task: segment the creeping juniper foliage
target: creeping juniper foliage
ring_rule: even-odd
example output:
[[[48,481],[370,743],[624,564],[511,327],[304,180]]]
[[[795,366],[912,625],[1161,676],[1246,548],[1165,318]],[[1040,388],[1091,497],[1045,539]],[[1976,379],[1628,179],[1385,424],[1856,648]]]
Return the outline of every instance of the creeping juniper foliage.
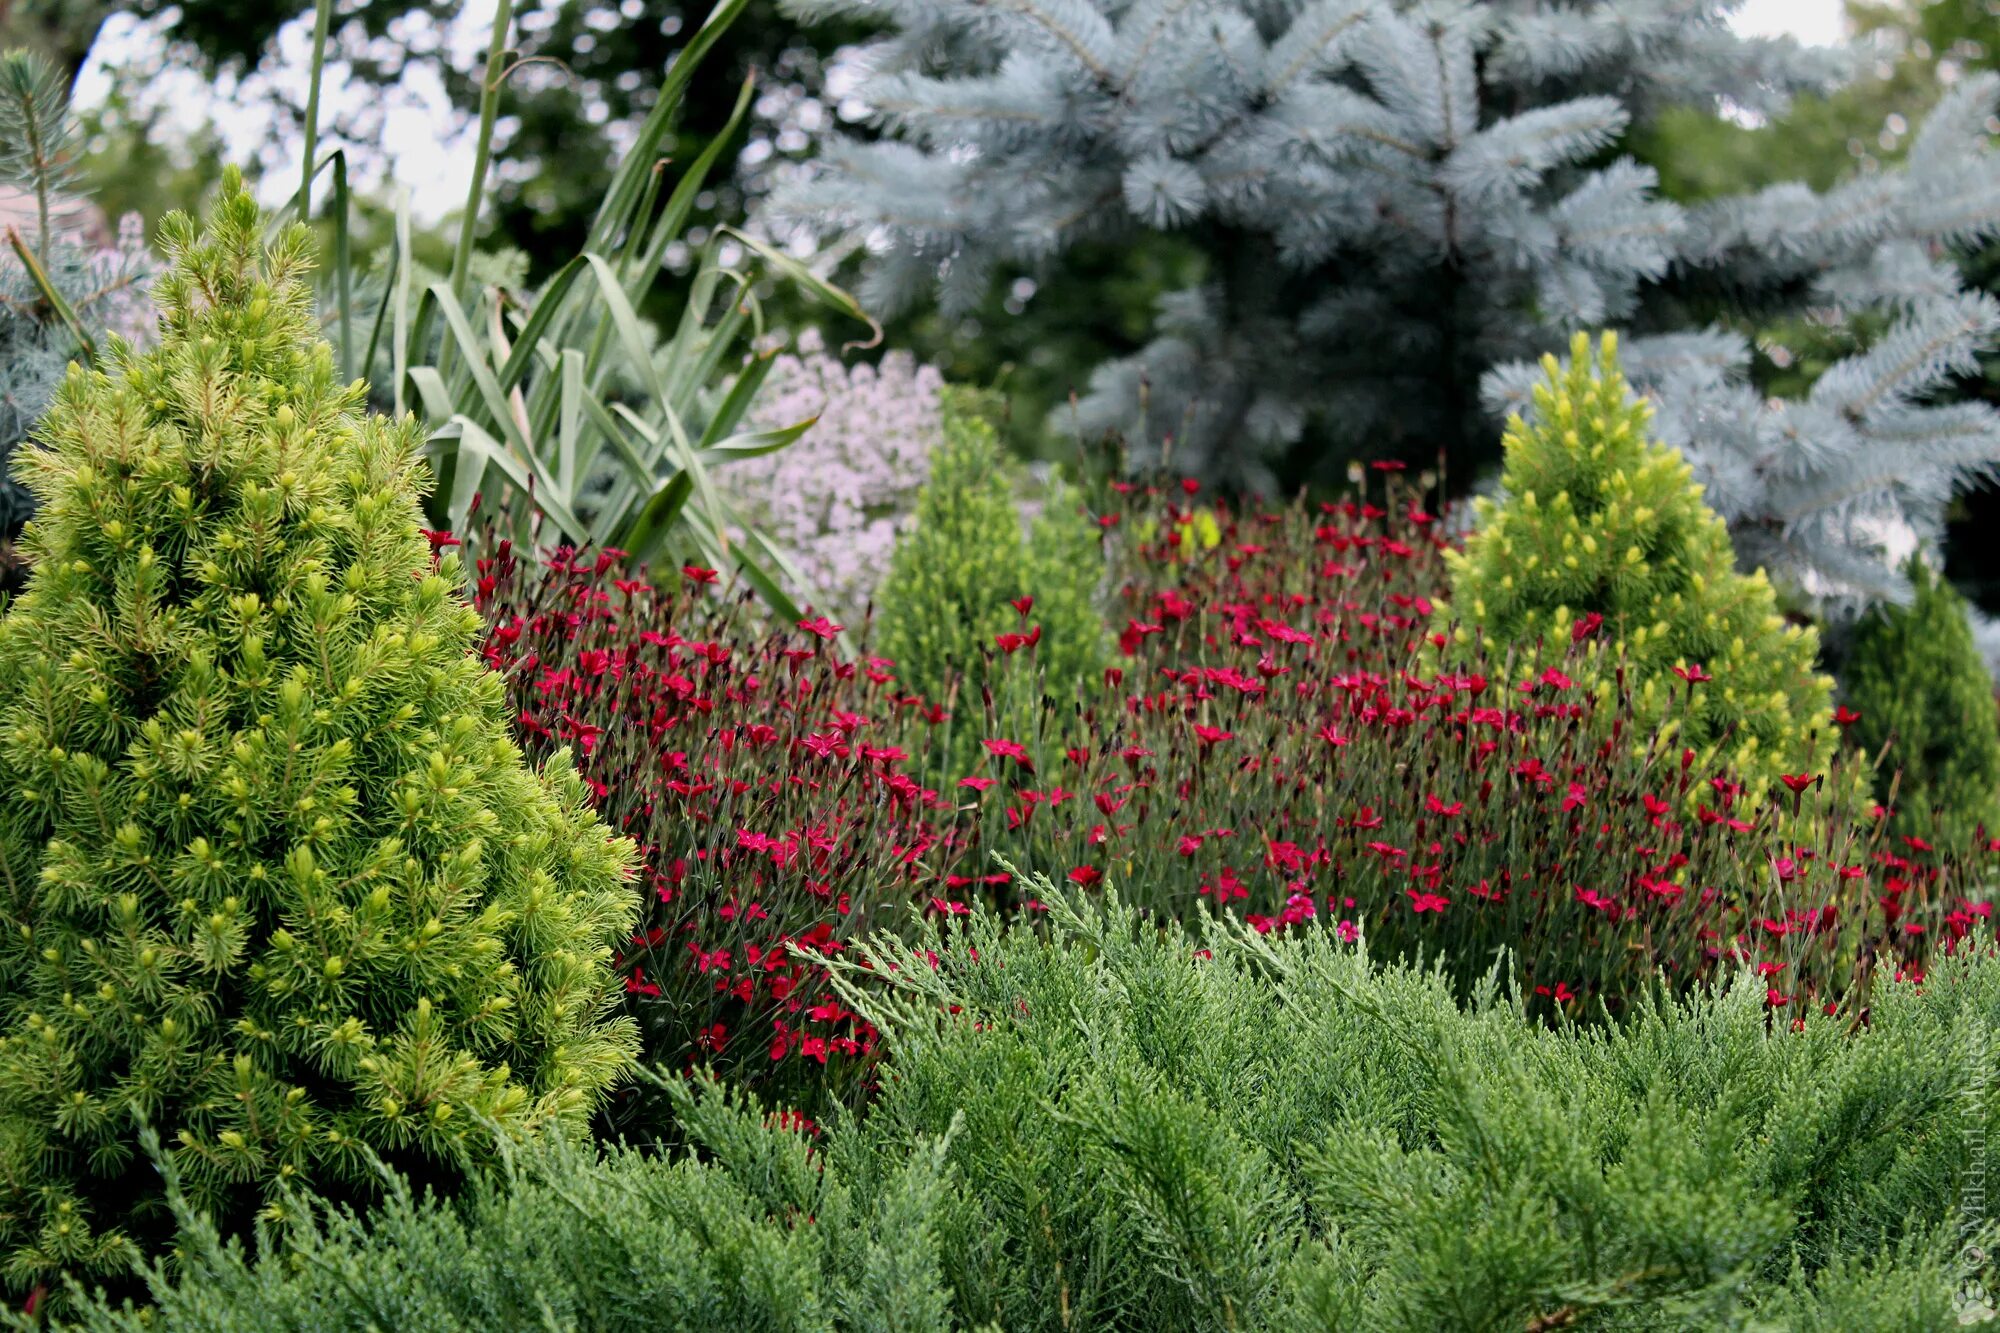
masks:
[[[266,247],[259,210],[232,172],[206,230],[176,214],[161,229],[173,269],[158,284],[164,338],[144,356],[113,341],[100,371],[72,369],[17,472],[41,505],[25,536],[35,567],[27,590],[0,622],[0,1290],[113,1272],[168,1225],[157,1171],[139,1150],[141,1122],[160,1133],[191,1199],[231,1227],[278,1181],[368,1185],[373,1151],[427,1170],[486,1158],[492,1139],[580,1123],[629,1063],[634,1042],[606,962],[635,910],[629,846],[609,836],[565,763],[534,773],[508,735],[502,681],[469,652],[481,629],[452,556],[437,564],[417,524],[425,473],[417,424],[359,415],[363,384],[338,385],[305,288],[309,234],[292,225]]]
[[[1384,967],[1317,928],[1278,940],[1212,919],[1188,931],[1038,884],[1053,907],[1048,935],[1003,930],[990,913],[866,946],[868,968],[845,966],[843,988],[894,1047],[893,1069],[872,1112],[819,1127],[790,1115],[758,1115],[699,1080],[675,1096],[700,1160],[536,1150],[508,1184],[483,1187],[456,1206],[397,1197],[370,1228],[337,1214],[260,1255],[219,1246],[197,1229],[186,1274],[154,1273],[152,1319],[89,1310],[88,1329],[279,1333],[405,1328],[1163,1330],[1876,1329],[1924,1333],[1951,1325],[1955,1289],[1991,1276],[1954,1258],[1968,1155],[2000,1129],[1994,1098],[1965,1094],[2000,1021],[2000,966],[1963,958],[1882,996],[1865,1035],[1818,1016],[1773,1030],[1755,985],[1649,1010],[1616,1031],[1539,1026],[1489,984],[1463,1010],[1442,978],[1407,964]]]

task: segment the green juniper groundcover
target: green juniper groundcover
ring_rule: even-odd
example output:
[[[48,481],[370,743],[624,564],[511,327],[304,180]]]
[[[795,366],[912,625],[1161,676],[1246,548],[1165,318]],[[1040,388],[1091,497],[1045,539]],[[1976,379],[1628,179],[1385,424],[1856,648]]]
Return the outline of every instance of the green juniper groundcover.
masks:
[[[1278,938],[1217,919],[1161,927],[1118,905],[1063,894],[1039,882],[1052,910],[1044,933],[1008,928],[984,910],[905,938],[879,935],[843,972],[844,997],[880,1025],[893,1053],[873,1109],[823,1126],[769,1111],[698,1076],[673,1092],[694,1149],[673,1157],[543,1144],[451,1204],[398,1192],[372,1220],[331,1209],[257,1253],[195,1227],[184,1273],[154,1270],[148,1315],[97,1305],[79,1316],[86,1329],[212,1333],[390,1329],[1242,1329],[1467,1330],[1644,1329],[1940,1330],[1985,1300],[1976,1254],[1992,1231],[1974,1192],[1999,1111],[1987,1056],[2000,1030],[2000,967],[1985,953],[1943,961],[1924,984],[1885,987],[1863,1032],[1817,1017],[1773,1028],[1754,977],[1719,996],[1659,1004],[1621,1027],[1551,1027],[1529,1020],[1497,979],[1462,1008],[1445,979],[1410,962],[1382,966],[1320,927]]]
[[[417,523],[425,474],[417,423],[361,416],[362,384],[336,384],[330,350],[316,335],[306,283],[309,234],[294,225],[264,244],[264,218],[232,172],[206,231],[177,214],[161,228],[172,270],[157,283],[163,336],[145,355],[114,342],[104,371],[71,370],[16,470],[40,506],[24,537],[35,567],[27,590],[0,619],[0,1293],[45,1290],[67,1275],[111,1275],[170,1231],[158,1173],[140,1149],[142,1125],[166,1142],[186,1194],[226,1226],[243,1220],[277,1181],[370,1186],[378,1157],[446,1173],[550,1122],[580,1126],[637,1046],[607,962],[636,909],[630,846],[608,834],[565,763],[532,772],[508,733],[502,682],[469,651],[481,629],[453,556],[437,562]]]

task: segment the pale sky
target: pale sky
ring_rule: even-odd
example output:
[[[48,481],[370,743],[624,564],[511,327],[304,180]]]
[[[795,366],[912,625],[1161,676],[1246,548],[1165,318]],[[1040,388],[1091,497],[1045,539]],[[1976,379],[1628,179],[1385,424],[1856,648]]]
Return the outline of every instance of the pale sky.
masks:
[[[187,135],[213,122],[232,161],[263,161],[266,204],[279,202],[295,190],[299,143],[295,136],[274,143],[271,128],[279,119],[274,103],[304,106],[312,19],[308,5],[306,13],[279,33],[279,59],[237,81],[213,86],[188,70],[158,66],[161,22],[145,23],[121,13],[110,20],[78,82],[76,96],[81,105],[102,105],[117,76],[124,94],[144,106],[162,108],[162,129]],[[424,220],[439,220],[462,202],[471,175],[471,133],[456,121],[441,83],[424,61],[413,61],[401,85],[386,89],[345,81],[345,64],[334,58],[327,66],[322,94],[322,134],[335,117],[368,119],[368,139],[386,146],[395,184],[410,190],[413,214]],[[1811,44],[1835,43],[1847,35],[1842,0],[1744,0],[1735,24],[1740,32],[1763,35],[1792,35]],[[495,0],[468,0],[459,18],[441,30],[425,19],[397,24],[387,45],[421,52],[446,49],[458,66],[469,67],[483,56]],[[388,184],[379,177],[359,182],[364,188]],[[124,67],[130,72],[118,77],[110,67]]]
[[[1738,14],[1735,26],[1741,32],[1759,35],[1791,35],[1809,44],[1832,44],[1844,40],[1847,31],[1842,0],[1745,0]]]

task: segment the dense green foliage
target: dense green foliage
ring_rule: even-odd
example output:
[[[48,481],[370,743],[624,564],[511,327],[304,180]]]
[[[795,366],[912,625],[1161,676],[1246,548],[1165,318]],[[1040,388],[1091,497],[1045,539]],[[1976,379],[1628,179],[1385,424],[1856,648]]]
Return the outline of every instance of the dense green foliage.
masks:
[[[2000,712],[1996,712],[1993,678],[1974,646],[1964,600],[1951,585],[1914,557],[1907,568],[1916,596],[1910,607],[1887,607],[1859,622],[1849,646],[1841,681],[1846,704],[1861,715],[1848,734],[1870,754],[1889,746],[1879,772],[1878,797],[1896,807],[1895,828],[1958,848],[1968,846],[1981,827],[2000,832]]]
[[[1683,740],[1708,754],[1721,753],[1744,779],[1766,784],[1781,773],[1822,772],[1833,747],[1829,680],[1815,671],[1815,632],[1784,624],[1767,578],[1735,573],[1727,528],[1707,506],[1680,455],[1648,438],[1649,406],[1631,393],[1617,365],[1615,339],[1608,334],[1596,349],[1579,333],[1566,368],[1547,356],[1531,419],[1510,419],[1505,443],[1503,503],[1480,502],[1480,525],[1462,553],[1451,553],[1452,602],[1437,613],[1463,642],[1477,635],[1497,646],[1561,644],[1591,632],[1584,617],[1598,615],[1611,646],[1599,690],[1617,688],[1610,661],[1624,669],[1641,723],[1660,720],[1674,695],[1687,696],[1675,715]]]
[[[920,493],[912,527],[899,538],[880,597],[879,647],[908,689],[935,701],[955,700],[956,713],[969,727],[979,724],[990,660],[1001,654],[1032,653],[1041,673],[1007,673],[1016,682],[1064,700],[1101,665],[1104,652],[1102,622],[1096,599],[1104,563],[1095,530],[1081,513],[1077,494],[1058,479],[1048,490],[1041,512],[1025,534],[997,433],[970,392],[953,390],[945,396],[944,439],[933,457],[931,477]],[[993,704],[1003,717],[1032,712],[1035,700],[1024,697]],[[1015,635],[1035,637],[1008,647]]]
[[[978,914],[909,943],[885,936],[845,972],[847,998],[879,1021],[895,1053],[876,1108],[820,1131],[785,1117],[759,1118],[711,1087],[676,1096],[702,1160],[660,1163],[625,1152],[532,1154],[510,1186],[485,1188],[461,1207],[396,1202],[370,1228],[336,1217],[261,1260],[203,1244],[183,1278],[156,1274],[157,1323],[96,1311],[89,1328],[207,1331],[563,1327],[1510,1330],[1723,1328],[1936,1330],[1972,1301],[1983,1273],[1957,1256],[1961,1241],[1982,1241],[1967,1158],[1999,1128],[1986,1057],[2000,1024],[2000,966],[1968,957],[1883,994],[1864,1033],[1821,1018],[1772,1031],[1757,984],[1639,1014],[1624,1029],[1543,1028],[1490,987],[1462,1010],[1444,981],[1411,965],[1380,967],[1324,929],[1276,939],[1210,919],[1191,934],[1054,894],[1048,940]]]
[[[371,1149],[412,1164],[448,1166],[487,1155],[492,1137],[581,1122],[628,1065],[634,1041],[607,960],[635,910],[629,847],[606,832],[566,764],[536,775],[508,735],[502,681],[469,652],[482,625],[461,594],[457,559],[437,561],[418,525],[424,472],[416,423],[358,415],[364,385],[337,383],[331,351],[314,333],[303,227],[262,242],[264,222],[238,175],[229,175],[207,231],[178,214],[162,231],[174,267],[158,286],[164,338],[143,356],[114,343],[104,371],[72,370],[17,471],[42,507],[24,537],[35,563],[28,589],[0,621],[0,1245],[0,1290],[25,1290],[64,1272],[109,1273],[163,1223],[158,1174],[138,1151],[139,1119],[160,1131],[193,1199],[230,1226],[277,1180],[371,1181]]]
[[[738,229],[690,226],[696,202],[712,193],[706,181],[754,101],[751,80],[739,86],[730,124],[692,160],[672,159],[673,131],[698,70],[743,14],[750,0],[719,0],[652,91],[650,110],[629,135],[580,248],[529,290],[525,254],[495,265],[512,280],[475,283],[474,244],[489,180],[502,174],[486,155],[499,119],[499,88],[521,61],[507,46],[510,9],[503,4],[492,23],[479,125],[480,147],[446,278],[419,284],[420,256],[404,200],[386,260],[389,282],[365,280],[349,244],[357,213],[340,158],[327,172],[333,243],[326,319],[344,379],[376,372],[378,352],[388,360],[384,400],[422,416],[439,485],[426,506],[431,526],[477,544],[489,533],[524,545],[594,545],[638,565],[735,567],[788,620],[801,581],[765,533],[740,519],[713,480],[714,468],[784,447],[812,425],[811,418],[758,430],[741,429],[780,344],[768,338],[763,299],[776,279],[829,315],[866,320],[852,299],[791,256]],[[639,312],[663,307],[671,312],[654,327]]]
[[[475,119],[478,163],[450,253],[348,187],[370,168],[347,124],[308,112],[305,180],[331,260],[316,324],[304,227],[274,228],[231,174],[209,231],[172,217],[157,350],[97,336],[100,256],[59,248],[49,205],[75,158],[60,80],[26,56],[0,60],[0,155],[38,232],[0,256],[0,390],[0,453],[55,399],[13,471],[38,505],[28,592],[0,618],[0,1327],[211,1330],[766,1329],[1932,1329],[1995,1316],[1986,1163],[2000,1111],[1993,877],[1972,836],[2000,819],[2000,725],[1961,602],[1932,576],[1947,508],[2000,461],[2000,411],[1966,400],[2000,312],[1957,263],[2000,235],[2000,74],[1939,75],[1989,58],[1954,35],[1769,131],[1708,122],[1834,83],[1837,56],[1735,35],[1732,0],[1253,0],[501,0],[489,28],[437,0],[325,0],[313,71],[389,82],[426,60]],[[764,220],[865,237],[869,295],[1018,409],[960,387],[870,627],[845,631],[712,470],[787,447],[818,409],[754,402],[799,317],[868,320],[816,259],[726,222],[783,176],[797,183]],[[157,14],[209,66],[257,60],[296,10],[228,0],[94,0],[0,11],[67,69],[107,13]],[[1090,447],[1121,431],[1191,476],[1173,488],[1028,483],[1006,455],[1055,419]],[[1506,410],[1504,494],[1470,535],[1390,458],[1439,450],[1460,484],[1485,464]],[[1844,712],[1772,584],[1828,615],[1915,597],[1855,631]],[[1914,87],[1926,124],[1883,121],[1879,172],[1829,160],[1855,116]],[[1272,508],[1251,495],[1372,456],[1381,489]],[[835,17],[816,41],[884,30],[841,95],[791,19]],[[1981,32],[1976,0],[1943,0],[1903,25],[1928,34]],[[1877,819],[1835,722],[1887,758]],[[696,79],[763,50],[774,80]],[[860,104],[882,117],[874,140],[825,135]],[[1913,579],[1892,567],[1884,534],[1914,537]]]

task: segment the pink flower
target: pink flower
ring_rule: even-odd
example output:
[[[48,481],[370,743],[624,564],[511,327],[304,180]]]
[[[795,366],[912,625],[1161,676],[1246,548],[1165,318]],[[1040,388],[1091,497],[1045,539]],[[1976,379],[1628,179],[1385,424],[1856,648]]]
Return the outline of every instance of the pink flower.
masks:
[[[1004,739],[985,739],[982,743],[988,752],[998,757],[1012,759],[1026,767],[1030,761],[1027,749],[1017,742]]]

